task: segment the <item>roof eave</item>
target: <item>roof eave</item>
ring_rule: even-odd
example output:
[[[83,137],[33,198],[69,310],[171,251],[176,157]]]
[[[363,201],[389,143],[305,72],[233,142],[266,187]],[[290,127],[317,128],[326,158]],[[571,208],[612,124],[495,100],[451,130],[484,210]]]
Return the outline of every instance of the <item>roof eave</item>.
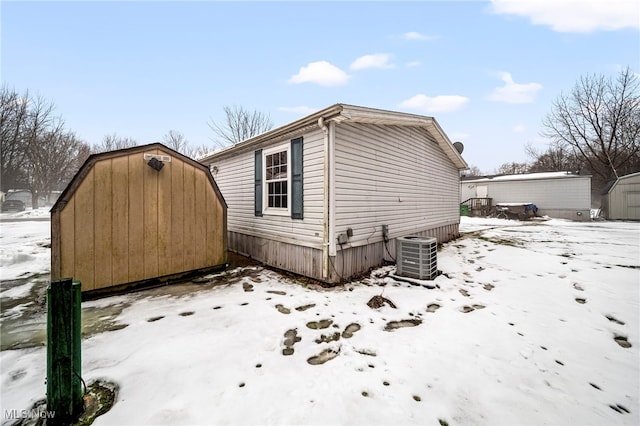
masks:
[[[237,151],[241,151],[247,148],[261,143],[316,124],[321,117],[326,119],[340,114],[342,110],[342,104],[335,104],[331,106],[274,129],[268,131],[225,148],[217,152],[199,159],[200,163],[208,164],[215,158],[225,157]]]
[[[468,165],[455,148],[436,120],[432,117],[406,113],[362,107],[344,104],[335,104],[329,107],[311,114],[293,122],[238,143],[232,146],[200,159],[199,161],[206,164],[211,162],[215,159],[220,159],[251,148],[262,143],[317,124],[320,118],[339,122],[346,121],[357,123],[364,123],[384,125],[394,125],[423,127],[433,136],[440,147],[459,170],[467,169]]]

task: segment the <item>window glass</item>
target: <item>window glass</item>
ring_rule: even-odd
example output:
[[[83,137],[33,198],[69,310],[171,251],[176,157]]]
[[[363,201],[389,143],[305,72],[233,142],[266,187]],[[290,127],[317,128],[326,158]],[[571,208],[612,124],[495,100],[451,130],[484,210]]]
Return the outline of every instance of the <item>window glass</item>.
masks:
[[[288,186],[287,179],[288,175],[287,150],[266,155],[265,170],[266,168],[265,179],[267,190],[267,207],[272,208],[288,208]]]

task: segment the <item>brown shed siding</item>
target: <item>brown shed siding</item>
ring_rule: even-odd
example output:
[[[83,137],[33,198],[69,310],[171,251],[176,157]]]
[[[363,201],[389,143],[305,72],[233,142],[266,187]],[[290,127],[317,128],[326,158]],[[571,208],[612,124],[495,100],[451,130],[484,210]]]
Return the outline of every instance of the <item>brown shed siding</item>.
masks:
[[[226,204],[206,167],[158,144],[101,154],[90,158],[52,209],[52,279],[71,277],[82,282],[82,291],[95,290],[224,265],[226,261]],[[145,153],[171,156],[159,172],[146,165]]]

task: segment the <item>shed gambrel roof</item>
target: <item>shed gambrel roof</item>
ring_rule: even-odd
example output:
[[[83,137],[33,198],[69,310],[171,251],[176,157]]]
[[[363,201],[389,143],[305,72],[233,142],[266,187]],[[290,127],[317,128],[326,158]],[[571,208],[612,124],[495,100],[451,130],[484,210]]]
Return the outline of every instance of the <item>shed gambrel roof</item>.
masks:
[[[619,182],[624,181],[629,179],[633,179],[637,177],[640,177],[640,172],[635,172],[637,173],[633,173],[621,176],[616,179],[609,182],[603,191],[603,194],[607,194],[613,191],[616,186]]]
[[[414,114],[377,109],[338,103],[280,127],[271,130],[204,157],[199,160],[204,163],[238,154],[253,149],[262,144],[274,139],[291,135],[317,127],[320,119],[327,121],[332,120],[338,122],[364,123],[380,125],[390,125],[420,127],[427,130],[454,165],[460,170],[468,168],[467,164],[455,148],[436,120],[432,117]]]
[[[207,166],[176,151],[160,143],[153,143],[100,153],[90,155],[66,187],[50,210],[52,214],[57,211],[62,210],[68,201],[93,167],[98,162],[107,159],[132,155],[149,151],[155,149],[161,150],[204,172],[211,184],[217,197],[221,200],[225,207],[227,206],[226,202]]]

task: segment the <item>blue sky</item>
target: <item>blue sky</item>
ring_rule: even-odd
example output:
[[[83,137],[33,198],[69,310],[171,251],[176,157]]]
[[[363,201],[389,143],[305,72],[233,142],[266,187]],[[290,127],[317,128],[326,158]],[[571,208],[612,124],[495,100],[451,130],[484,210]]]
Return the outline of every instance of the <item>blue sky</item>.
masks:
[[[107,133],[132,138],[141,144],[159,141],[170,130],[181,131],[193,146],[214,145],[208,120],[223,120],[223,107],[236,105],[270,114],[276,127],[338,102],[434,116],[452,141],[463,141],[466,162],[489,174],[505,162],[528,160],[523,147],[528,143],[545,150],[541,122],[559,93],[569,91],[580,76],[594,73],[614,76],[622,66],[640,72],[640,3],[636,0],[500,0],[492,1],[333,2],[230,2],[208,1],[180,2],[25,2],[3,1],[1,5],[1,80],[11,88],[39,95],[53,102],[69,128],[89,144],[98,144]]]

